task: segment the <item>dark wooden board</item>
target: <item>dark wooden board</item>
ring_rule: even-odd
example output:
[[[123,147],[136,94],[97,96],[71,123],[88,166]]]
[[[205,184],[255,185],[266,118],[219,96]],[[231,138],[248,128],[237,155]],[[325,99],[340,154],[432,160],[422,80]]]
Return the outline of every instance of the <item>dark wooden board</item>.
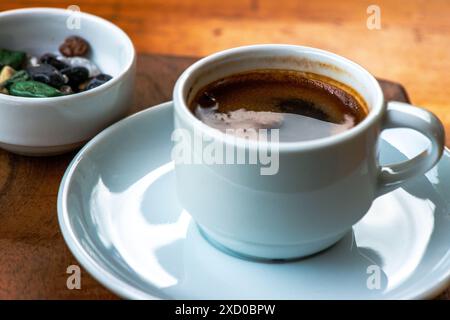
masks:
[[[66,286],[67,277],[66,270],[68,266],[78,263],[67,248],[60,232],[57,217],[56,201],[59,184],[67,166],[76,152],[60,156],[44,158],[35,158],[19,156],[0,150],[0,299],[117,299],[117,297],[102,286],[82,269],[81,290],[68,290]],[[138,61],[138,73],[135,101],[129,113],[133,113],[148,107],[171,99],[173,85],[182,71],[196,59],[191,58],[148,55],[140,55]],[[409,101],[403,86],[388,81],[380,80],[387,100]],[[444,299],[450,299],[450,290],[440,296]]]

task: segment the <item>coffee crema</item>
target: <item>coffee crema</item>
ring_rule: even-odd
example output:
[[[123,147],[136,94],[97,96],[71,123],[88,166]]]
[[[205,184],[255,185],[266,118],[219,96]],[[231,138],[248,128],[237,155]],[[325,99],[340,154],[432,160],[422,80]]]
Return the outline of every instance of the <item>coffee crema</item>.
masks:
[[[312,73],[291,70],[263,69],[249,72],[235,74],[216,81],[200,89],[189,104],[190,109],[197,118],[209,126],[225,132],[229,129],[244,133],[253,129],[279,129],[279,140],[283,142],[303,141],[321,138],[337,134],[353,127],[359,123],[367,116],[368,110],[366,103],[356,91],[349,87],[330,78]]]

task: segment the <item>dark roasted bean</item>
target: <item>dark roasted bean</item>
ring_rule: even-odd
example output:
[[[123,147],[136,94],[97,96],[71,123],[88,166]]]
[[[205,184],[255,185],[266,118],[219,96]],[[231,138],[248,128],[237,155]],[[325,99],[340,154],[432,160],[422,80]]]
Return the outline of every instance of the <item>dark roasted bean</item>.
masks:
[[[57,69],[59,70],[70,67],[66,63],[62,61],[57,59],[56,56],[50,53],[47,53],[40,57],[39,62],[43,64],[47,64],[51,65]]]
[[[65,84],[65,80],[62,74],[54,67],[50,65],[46,64],[41,65],[27,68],[27,71],[31,78],[33,80],[41,82],[51,86],[55,88],[59,88]]]
[[[67,76],[68,80],[68,85],[72,87],[78,87],[79,84],[86,81],[89,77],[89,72],[86,68],[82,67],[67,67],[69,68],[62,69],[61,72],[63,75]]]
[[[112,77],[106,74],[101,74],[90,80],[90,81],[87,85],[85,90],[89,90],[99,86],[103,84],[112,79]]]

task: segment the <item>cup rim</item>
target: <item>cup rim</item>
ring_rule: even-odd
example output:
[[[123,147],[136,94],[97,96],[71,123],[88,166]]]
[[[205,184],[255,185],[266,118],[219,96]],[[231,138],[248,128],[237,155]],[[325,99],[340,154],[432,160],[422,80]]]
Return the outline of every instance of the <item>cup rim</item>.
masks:
[[[191,124],[193,128],[207,134],[209,136],[226,144],[232,144],[239,148],[243,148],[252,150],[256,150],[262,147],[270,147],[276,144],[278,149],[285,152],[323,148],[331,145],[343,143],[357,136],[366,130],[376,121],[382,116],[385,109],[384,96],[381,87],[375,77],[364,68],[358,64],[344,57],[328,51],[311,47],[295,45],[281,44],[261,44],[257,45],[243,46],[220,51],[199,60],[186,69],[178,79],[174,87],[173,96],[175,112]],[[370,88],[375,91],[375,100],[368,114],[360,123],[346,131],[331,136],[305,141],[281,142],[273,143],[269,141],[256,141],[228,135],[205,124],[195,117],[189,109],[186,102],[186,97],[183,95],[187,82],[197,69],[204,66],[221,60],[230,55],[242,54],[258,50],[275,50],[278,49],[294,49],[313,53],[317,55],[328,56],[362,72],[366,76],[370,83]]]
[[[113,23],[101,17],[88,13],[79,11],[82,18],[91,20],[95,23],[104,25],[105,27],[113,29],[116,33],[120,34],[125,41],[124,43],[130,50],[130,55],[125,67],[114,77],[109,81],[100,86],[94,88],[90,90],[81,92],[71,95],[67,95],[52,97],[32,98],[34,97],[22,97],[3,94],[0,94],[0,101],[13,102],[20,102],[23,104],[39,100],[40,104],[31,104],[31,107],[35,108],[43,105],[47,102],[64,102],[73,99],[92,96],[102,91],[105,91],[120,82],[127,73],[131,70],[136,58],[136,52],[133,44],[130,38],[123,30]],[[31,8],[25,8],[9,10],[0,12],[0,18],[18,15],[31,15],[37,13],[43,13],[51,15],[67,15],[70,13],[67,9],[44,7],[35,7]],[[58,104],[62,106],[65,104]]]

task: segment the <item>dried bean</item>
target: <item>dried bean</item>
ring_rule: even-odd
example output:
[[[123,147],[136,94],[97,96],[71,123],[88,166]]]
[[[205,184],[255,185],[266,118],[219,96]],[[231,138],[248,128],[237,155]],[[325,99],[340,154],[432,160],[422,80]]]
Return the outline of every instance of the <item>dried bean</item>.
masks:
[[[48,64],[43,64],[41,65],[27,68],[27,71],[30,76],[32,80],[41,82],[51,86],[55,88],[59,88],[66,83],[65,79],[61,73],[54,67]]]
[[[43,64],[47,64],[51,65],[57,69],[60,70],[68,67],[70,66],[63,61],[56,58],[58,57],[50,53],[47,53],[40,57],[39,61]]]
[[[59,51],[65,56],[67,57],[80,56],[85,56],[88,52],[90,47],[88,42],[84,39],[78,36],[73,36],[66,38],[63,44],[59,47]]]
[[[69,68],[62,69],[61,72],[63,75],[67,76],[68,80],[68,85],[72,87],[78,87],[79,84],[86,81],[89,77],[89,72],[86,68],[82,67],[67,67]]]
[[[85,58],[81,57],[73,57],[69,58],[63,57],[58,57],[59,60],[63,62],[72,67],[82,67],[86,68],[89,72],[89,77],[95,77],[100,74],[101,74],[101,72],[97,66],[96,64]]]
[[[85,90],[90,90],[103,84],[112,79],[112,77],[106,74],[101,74],[95,77],[96,78],[91,79],[87,85]]]

